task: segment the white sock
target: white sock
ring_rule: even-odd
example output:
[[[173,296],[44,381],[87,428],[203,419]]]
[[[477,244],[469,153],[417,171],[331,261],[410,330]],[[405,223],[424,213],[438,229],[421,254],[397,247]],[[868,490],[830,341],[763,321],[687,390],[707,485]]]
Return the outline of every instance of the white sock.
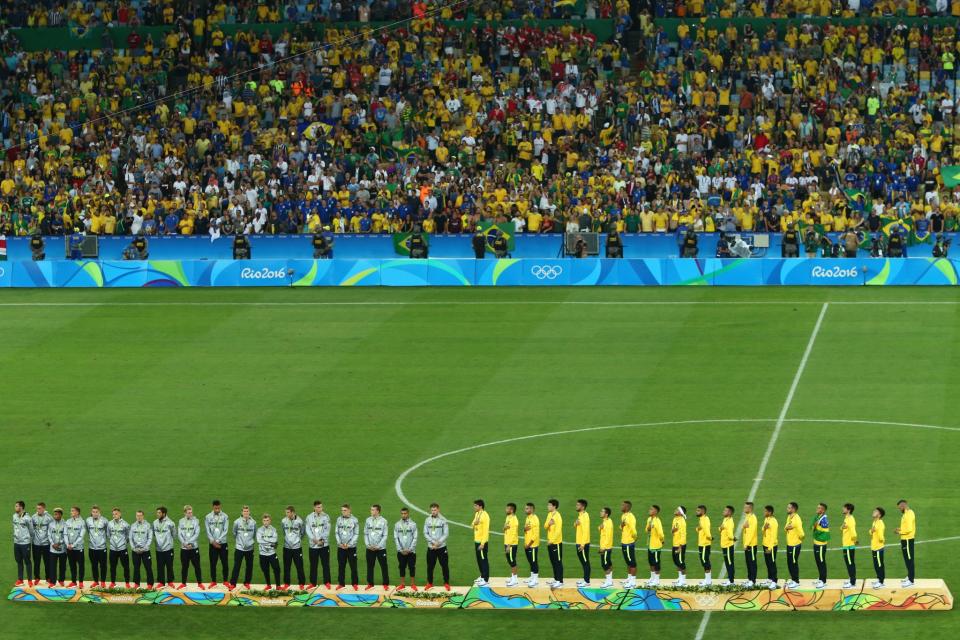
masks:
[[[605,575],[606,579],[611,580],[613,579],[613,574],[614,573],[610,572],[606,574]]]
[[[706,574],[705,572],[705,578],[706,580],[710,580],[711,578],[711,572],[707,572]]]

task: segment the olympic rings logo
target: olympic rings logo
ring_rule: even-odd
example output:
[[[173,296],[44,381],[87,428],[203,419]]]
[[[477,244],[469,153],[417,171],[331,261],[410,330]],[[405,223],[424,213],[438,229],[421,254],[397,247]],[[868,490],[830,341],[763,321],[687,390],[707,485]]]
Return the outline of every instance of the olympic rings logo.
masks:
[[[539,280],[553,280],[560,276],[563,272],[562,266],[558,265],[536,265],[531,268],[531,274]]]

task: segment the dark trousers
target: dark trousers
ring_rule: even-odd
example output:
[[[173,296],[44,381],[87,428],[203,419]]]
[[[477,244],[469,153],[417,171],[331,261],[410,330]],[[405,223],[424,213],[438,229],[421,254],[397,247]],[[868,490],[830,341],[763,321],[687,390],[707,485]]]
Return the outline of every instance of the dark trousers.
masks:
[[[826,552],[827,545],[823,544],[815,544],[813,547],[815,562],[817,568],[819,580],[825,582],[827,579]]]
[[[283,548],[283,574],[284,584],[288,585],[291,584],[291,563],[295,566],[297,573],[297,584],[302,586],[305,582],[305,577],[302,548],[294,549]]]
[[[110,567],[110,581],[115,584],[118,563],[122,566],[124,581],[126,583],[130,581],[130,564],[128,551],[125,549],[120,551],[110,550],[108,554]]]
[[[174,579],[173,554],[173,549],[156,552],[157,572],[157,579],[159,583],[172,583]]]
[[[489,561],[488,552],[489,550],[487,545],[475,542],[475,552],[476,560],[480,576],[484,581],[489,580]]]
[[[32,551],[32,557],[33,579],[38,582],[42,576],[49,576],[50,570],[50,548],[48,544],[40,545],[33,544],[31,549]],[[43,564],[45,571],[41,572],[41,563]]]
[[[682,546],[672,547],[672,555],[673,563],[680,573],[685,573],[686,571],[685,555],[686,549],[686,545],[680,545]]]
[[[525,554],[532,574],[539,574],[539,564],[538,560],[539,552],[539,546],[535,547],[525,548]]]
[[[799,582],[799,562],[801,547],[801,545],[787,546],[787,566],[790,579],[794,582]]]
[[[222,575],[224,583],[229,579],[228,554],[228,544],[222,543],[219,548],[209,544],[208,555],[210,565],[211,577],[211,581],[215,583],[218,582],[217,577],[217,572],[218,564],[222,566]]]
[[[758,566],[757,557],[757,546],[753,546],[744,548],[747,576],[747,580],[754,583],[757,581]]]
[[[855,549],[850,548],[846,548],[842,550],[844,561],[844,563],[848,573],[850,583],[856,584],[857,578],[857,573],[855,559]]]
[[[67,551],[68,560],[71,578],[71,582],[83,582],[85,575],[85,562],[83,550],[74,549]]]
[[[505,556],[508,566],[512,569],[511,573],[515,573],[514,569],[516,568],[517,564],[517,545],[505,545]]]
[[[628,567],[632,568],[636,567],[635,545],[631,543],[629,544],[621,544],[624,559],[625,563]]]
[[[384,549],[372,550],[366,549],[366,576],[368,585],[374,585],[374,569],[376,564],[380,565],[382,581],[382,585],[388,585],[389,581],[388,568],[386,550]]]
[[[415,578],[416,566],[416,553],[413,552],[406,554],[397,551],[397,556],[399,568],[399,574],[402,581],[405,578],[408,572],[411,579]]]
[[[14,544],[14,554],[17,565],[17,577],[19,581],[31,579],[33,572],[31,556],[31,544]]]
[[[181,583],[187,583],[189,567],[193,566],[197,584],[202,583],[202,574],[199,557],[199,549],[181,549],[180,553],[181,575]]]
[[[52,553],[48,554],[47,577],[48,582],[64,582],[66,578],[67,553]]]
[[[699,557],[703,568],[706,573],[712,572],[711,555],[712,545],[707,545],[705,546],[699,546],[698,549]]]
[[[915,561],[914,546],[915,542],[912,538],[908,540],[901,540],[901,548],[907,573],[907,577],[911,582],[914,581],[915,575]]]
[[[589,544],[583,544],[582,548],[578,548],[578,556],[583,572],[583,579],[586,583],[590,581],[591,567],[589,556]]]
[[[356,547],[352,547],[344,549],[338,547],[338,586],[345,586],[345,572],[346,566],[349,562],[351,573],[351,584],[355,586],[358,584],[357,551]]]
[[[436,549],[428,548],[427,555],[427,583],[434,584],[434,570],[437,563],[440,564],[442,576],[444,584],[449,584],[449,560],[447,546]]]
[[[723,557],[724,566],[727,575],[727,579],[731,582],[735,580],[735,564],[734,560],[735,554],[735,547],[732,545],[721,549]]]
[[[146,569],[146,583],[152,585],[154,582],[154,576],[150,551],[140,553],[138,552],[133,552],[133,577],[134,583],[139,585],[141,581],[141,566]]]
[[[776,545],[772,549],[764,548],[764,557],[768,579],[772,582],[778,582],[778,577],[776,559],[778,548]]]
[[[652,572],[659,573],[661,567],[660,563],[661,555],[661,549],[648,549],[648,564],[650,567]]]
[[[259,558],[260,567],[264,575],[266,585],[271,585],[275,587],[280,585],[280,564],[275,553],[270,555],[260,555]],[[271,570],[272,572],[275,579],[271,579]]]
[[[884,549],[872,550],[872,556],[873,564],[876,575],[877,581],[883,583],[885,579]]]
[[[89,549],[89,554],[93,579],[94,582],[106,581],[107,575],[107,554],[105,549]]]
[[[244,551],[237,549],[234,555],[234,564],[231,582],[233,584],[238,584],[240,568],[244,565],[244,577],[243,584],[251,584],[253,573],[253,549]]]
[[[601,567],[605,573],[609,573],[612,569],[612,549],[607,549],[605,550],[600,550],[600,561]]]
[[[562,544],[548,544],[548,555],[553,569],[554,579],[557,582],[563,582]]]
[[[317,549],[313,548],[309,548],[310,578],[310,583],[314,585],[321,584],[318,580],[318,563],[322,563],[322,584],[330,584],[331,580],[330,569],[330,551],[329,546]]]

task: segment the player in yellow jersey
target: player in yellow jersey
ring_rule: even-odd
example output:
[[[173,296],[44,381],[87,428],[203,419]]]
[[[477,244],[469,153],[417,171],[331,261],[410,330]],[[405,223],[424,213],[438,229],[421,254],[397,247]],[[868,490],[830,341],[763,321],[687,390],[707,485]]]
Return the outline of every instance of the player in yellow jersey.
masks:
[[[698,534],[698,552],[705,574],[700,586],[710,586],[712,583],[712,568],[710,557],[712,546],[712,539],[711,522],[705,505],[698,505],[696,509],[696,514],[698,518],[696,530]]]
[[[852,503],[845,503],[842,508],[843,520],[841,528],[841,542],[844,561],[848,574],[849,579],[841,588],[848,589],[855,588],[857,582],[855,556],[856,545],[858,541],[858,536],[856,530],[856,522],[853,516],[854,506]]]
[[[635,545],[637,537],[636,519],[632,511],[632,505],[631,501],[623,501],[621,507],[620,529],[621,533],[621,546],[624,559],[628,573],[627,577],[623,582],[623,587],[627,589],[636,587],[636,571],[637,567],[636,560]]]
[[[488,554],[489,528],[490,520],[489,515],[485,510],[485,504],[482,499],[478,499],[473,502],[475,513],[472,525],[474,535],[475,553],[480,575],[473,583],[477,586],[487,586],[489,579],[489,559]]]
[[[528,587],[532,588],[537,586],[539,577],[539,563],[538,561],[540,541],[540,521],[535,512],[535,505],[529,501],[525,506],[525,512],[526,516],[524,524],[524,544],[525,554],[530,568],[531,574],[527,581]]]
[[[651,505],[645,527],[645,530],[648,536],[648,563],[650,567],[650,577],[647,583],[646,587],[655,587],[659,585],[660,575],[660,561],[664,538],[662,523],[659,516],[660,510],[659,505]]]
[[[583,579],[577,582],[577,587],[589,587],[591,569],[589,557],[589,550],[591,537],[590,522],[590,518],[587,509],[588,502],[584,499],[577,499],[576,506],[577,518],[574,524],[575,528],[575,541],[577,548],[577,552],[583,571]]]
[[[827,505],[821,502],[817,504],[816,514],[813,519],[811,524],[813,539],[813,547],[815,562],[818,572],[818,579],[814,584],[814,588],[819,589],[825,588],[827,579],[826,551],[828,543],[831,537],[830,533],[829,522],[827,515]]]
[[[799,587],[799,561],[802,542],[805,536],[802,521],[798,513],[798,503],[790,502],[786,509],[787,515],[784,528],[786,540],[787,563],[790,580],[786,583],[786,587],[792,589]]]
[[[685,586],[686,582],[686,563],[685,565],[686,551],[687,528],[686,519],[686,508],[681,505],[675,510],[671,525],[672,540],[671,541],[673,562],[678,571],[678,578],[675,585],[681,587]]]
[[[720,545],[727,577],[721,584],[724,586],[730,586],[734,584],[735,578],[735,543],[737,539],[735,535],[735,524],[733,519],[734,509],[732,505],[726,505],[723,511],[723,518],[718,529],[720,540]]]
[[[872,585],[873,589],[881,589],[885,588],[885,570],[884,557],[885,535],[885,525],[883,521],[885,514],[885,510],[881,507],[875,507],[872,516],[872,524],[869,532],[871,540],[870,546],[873,564],[876,576],[876,579]]]
[[[600,514],[601,520],[598,527],[599,535],[599,549],[601,568],[603,569],[605,576],[604,582],[601,584],[601,588],[613,588],[612,550],[613,544],[613,534],[614,530],[611,518],[611,509],[608,507],[603,507]]]
[[[746,588],[751,588],[757,583],[757,552],[759,532],[757,516],[754,512],[754,503],[749,501],[744,503],[743,514],[743,525],[741,531],[741,541],[745,556],[745,560],[747,572],[747,578],[743,585]]]
[[[562,539],[562,518],[558,510],[559,502],[555,499],[549,499],[547,508],[548,512],[544,527],[547,533],[548,553],[555,577],[548,583],[551,588],[559,588],[563,586]]]
[[[762,543],[765,562],[768,577],[767,586],[770,590],[776,589],[778,584],[778,576],[776,562],[778,547],[778,540],[779,524],[774,515],[774,508],[771,504],[764,507],[764,521],[762,527]]]
[[[914,550],[916,531],[916,522],[915,515],[913,511],[905,500],[900,500],[897,504],[898,509],[902,512],[900,526],[896,528],[895,533],[899,534],[901,541],[901,548],[908,576],[900,584],[905,588],[913,586],[915,577],[915,559]]]
[[[519,523],[516,514],[517,505],[511,502],[507,504],[505,508],[506,514],[503,530],[504,538],[504,548],[506,559],[511,571],[511,576],[506,582],[505,586],[510,587],[518,586],[517,571],[517,551],[519,543]]]

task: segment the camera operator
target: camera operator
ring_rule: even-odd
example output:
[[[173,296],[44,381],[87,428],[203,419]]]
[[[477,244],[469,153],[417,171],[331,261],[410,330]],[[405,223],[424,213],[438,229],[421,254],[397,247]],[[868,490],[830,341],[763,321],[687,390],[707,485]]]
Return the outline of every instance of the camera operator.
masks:
[[[606,243],[606,258],[623,258],[623,249],[622,240],[618,231],[614,227],[607,236]]]
[[[233,248],[233,258],[236,260],[250,259],[251,255],[251,251],[248,238],[242,234],[234,235]]]
[[[142,234],[138,234],[135,238],[132,244],[137,252],[137,260],[147,260],[149,256],[147,242],[145,238]]]
[[[807,257],[816,257],[818,247],[820,244],[820,240],[816,230],[812,227],[808,227],[804,232],[803,238],[804,250]]]
[[[122,260],[127,261],[139,260],[139,253],[133,243],[132,241],[130,244],[125,247],[122,253]]]
[[[716,249],[716,258],[727,258],[731,257],[730,246],[727,235],[721,232],[718,237]]]
[[[781,250],[781,254],[783,258],[794,258],[799,257],[799,235],[795,227],[794,223],[790,223],[787,227],[782,239]]]
[[[316,232],[312,238],[312,245],[314,249],[314,259],[329,259],[333,257],[332,249],[333,241],[327,238],[322,230]]]
[[[697,258],[698,254],[698,237],[696,233],[693,229],[687,229],[683,237],[681,248],[681,258]]]
[[[840,238],[844,251],[844,257],[849,258],[856,258],[858,254],[860,239],[856,232],[851,229],[845,232]]]
[[[820,237],[820,250],[822,258],[830,258],[839,257],[839,245],[834,245],[828,236],[825,234]]]
[[[936,235],[936,240],[932,250],[932,256],[936,258],[944,258],[948,257],[948,253],[951,242],[951,238],[945,238],[941,232]]]
[[[43,238],[39,231],[37,231],[31,236],[30,243],[30,248],[33,261],[41,261],[45,259],[45,246]]]
[[[870,256],[876,258],[884,257],[885,253],[885,249],[881,234],[875,232],[871,239]]]
[[[583,258],[587,257],[587,245],[582,236],[578,235],[575,242],[574,251],[574,258]]]
[[[751,250],[749,246],[740,235],[734,236],[734,240],[730,245],[730,251],[735,257],[742,258],[751,258]]]

